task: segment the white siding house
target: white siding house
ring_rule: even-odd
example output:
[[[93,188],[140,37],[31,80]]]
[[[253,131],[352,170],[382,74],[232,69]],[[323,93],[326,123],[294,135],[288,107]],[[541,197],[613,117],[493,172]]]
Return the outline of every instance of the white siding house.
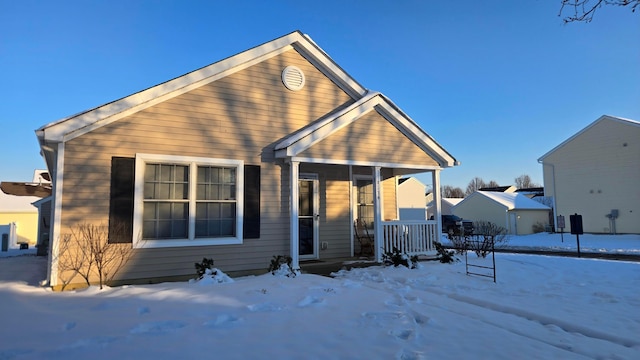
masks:
[[[398,202],[399,220],[424,220],[427,218],[426,213],[426,206],[425,197],[426,185],[424,184],[414,177],[410,177],[406,178],[402,178],[398,180]]]
[[[508,234],[517,235],[524,235],[534,233],[534,228],[545,228],[549,223],[549,214],[550,208],[519,193],[490,192],[486,191],[477,191],[466,197],[463,201],[452,207],[453,214],[465,219],[469,219],[473,221],[481,221],[490,222],[507,229]]]
[[[557,146],[538,159],[543,166],[545,196],[553,198],[555,215],[564,215],[568,226],[569,215],[576,214],[582,215],[584,232],[593,233],[640,233],[640,122],[622,118],[604,115]]]

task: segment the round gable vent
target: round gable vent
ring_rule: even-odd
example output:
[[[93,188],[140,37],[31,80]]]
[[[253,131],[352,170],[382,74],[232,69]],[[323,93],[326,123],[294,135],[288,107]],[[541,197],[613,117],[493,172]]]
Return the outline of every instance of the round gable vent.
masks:
[[[282,72],[282,81],[286,88],[290,90],[295,91],[299,90],[303,88],[305,83],[305,78],[304,74],[301,69],[295,66],[287,66]]]

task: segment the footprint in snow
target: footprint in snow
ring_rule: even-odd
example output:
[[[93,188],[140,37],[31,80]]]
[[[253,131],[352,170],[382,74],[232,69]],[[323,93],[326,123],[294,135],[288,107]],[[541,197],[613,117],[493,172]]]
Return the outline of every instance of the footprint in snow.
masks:
[[[282,306],[270,303],[258,303],[260,304],[256,304],[248,305],[247,308],[252,312],[275,312],[283,310],[285,308]]]
[[[141,315],[150,313],[150,311],[149,307],[143,306],[138,308],[138,314]]]
[[[403,324],[407,322],[407,314],[404,312],[398,311],[400,312],[367,312],[361,313],[364,321],[364,325],[369,325],[374,324],[378,326],[388,326],[392,322],[398,322],[398,324]]]
[[[298,301],[298,306],[301,307],[307,307],[312,306],[323,305],[324,303],[324,299],[311,296],[306,296],[306,297],[299,302]]]
[[[412,314],[415,324],[416,324],[420,326],[424,326],[429,325],[434,323],[434,320],[422,314],[415,312]]]
[[[427,358],[425,354],[423,353],[424,352],[403,350],[403,351],[395,357],[399,360],[422,360]]]
[[[609,293],[603,292],[594,292],[592,295],[600,301],[603,302],[613,303],[617,303],[618,301],[615,296]]]
[[[141,323],[130,330],[130,334],[144,334],[157,335],[175,332],[176,331],[186,326],[186,323],[178,321],[168,320],[170,321],[164,321]]]
[[[74,322],[68,322],[64,324],[63,324],[62,328],[64,331],[68,331],[76,327],[76,323]]]
[[[415,337],[415,331],[411,329],[398,329],[394,330],[390,330],[389,334],[401,340],[409,340]]]
[[[110,344],[116,341],[117,339],[116,337],[98,336],[99,337],[94,337],[82,339],[77,340],[69,345],[63,346],[58,350],[83,349],[90,348],[94,349],[95,348],[106,348]]]
[[[231,326],[238,323],[242,321],[242,319],[233,315],[229,314],[221,314],[216,319],[205,322],[203,326],[211,328],[221,328]]]

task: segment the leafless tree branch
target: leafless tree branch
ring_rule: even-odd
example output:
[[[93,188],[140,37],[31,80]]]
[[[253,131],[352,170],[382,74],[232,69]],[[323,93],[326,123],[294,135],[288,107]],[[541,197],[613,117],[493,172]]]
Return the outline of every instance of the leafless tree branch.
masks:
[[[565,24],[571,22],[591,22],[596,11],[604,5],[621,6],[630,6],[632,13],[636,10],[640,4],[640,0],[561,0],[561,7],[558,16],[562,16],[566,10],[572,13],[563,17],[563,21]]]

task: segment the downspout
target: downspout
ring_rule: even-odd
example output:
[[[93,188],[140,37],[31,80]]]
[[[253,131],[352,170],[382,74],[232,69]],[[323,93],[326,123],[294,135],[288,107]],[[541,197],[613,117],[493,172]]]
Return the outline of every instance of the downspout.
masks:
[[[60,232],[61,222],[62,200],[64,169],[64,156],[65,142],[59,142],[57,148],[53,161],[55,161],[55,174],[51,174],[52,184],[52,209],[49,244],[47,281],[52,288],[58,285],[58,279],[59,243],[61,236]]]
[[[557,232],[557,216],[559,215],[557,211],[556,202],[556,188],[555,165],[550,163],[544,163],[544,161],[542,161],[538,160],[539,163],[543,165],[543,178],[544,176],[544,166],[547,165],[551,167],[552,171],[552,185],[553,189],[552,200],[553,214],[554,232]]]

